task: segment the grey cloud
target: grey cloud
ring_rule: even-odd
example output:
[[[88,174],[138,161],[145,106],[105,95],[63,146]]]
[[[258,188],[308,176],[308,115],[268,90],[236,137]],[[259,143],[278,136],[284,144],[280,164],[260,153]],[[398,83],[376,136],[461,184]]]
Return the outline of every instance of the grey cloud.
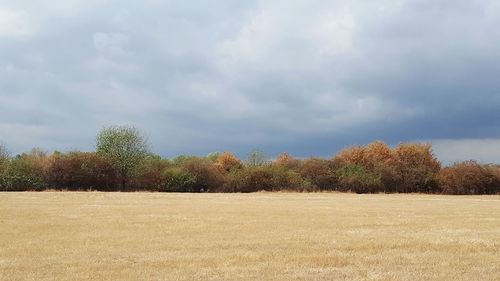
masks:
[[[346,145],[380,139],[393,144],[410,140],[500,138],[500,93],[497,75],[500,63],[500,5],[495,1],[388,1],[232,1],[85,1],[17,1],[0,3],[0,140],[17,153],[36,145],[51,149],[93,149],[93,137],[102,126],[113,124],[132,124],[147,132],[156,151],[167,157],[182,153],[205,154],[214,150],[231,150],[242,156],[252,148],[259,147],[272,154],[287,150],[300,156],[318,155],[327,157]]]

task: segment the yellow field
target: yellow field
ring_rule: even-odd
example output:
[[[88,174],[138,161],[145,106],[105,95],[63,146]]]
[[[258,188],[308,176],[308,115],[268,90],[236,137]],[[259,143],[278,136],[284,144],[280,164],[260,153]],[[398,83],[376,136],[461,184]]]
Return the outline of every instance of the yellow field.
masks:
[[[455,280],[500,280],[500,196],[478,196],[458,197],[419,195],[367,195],[320,193],[306,194],[284,193],[233,194],[99,193],[81,193],[45,192],[41,193],[0,193],[0,280]]]

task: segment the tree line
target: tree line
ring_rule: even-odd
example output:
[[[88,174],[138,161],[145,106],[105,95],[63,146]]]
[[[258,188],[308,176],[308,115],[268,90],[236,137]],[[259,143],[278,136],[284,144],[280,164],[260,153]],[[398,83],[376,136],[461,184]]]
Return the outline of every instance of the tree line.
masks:
[[[302,192],[329,191],[364,193],[424,193],[447,194],[500,194],[500,165],[482,164],[472,160],[455,163],[444,168],[433,152],[430,144],[414,143],[403,143],[393,148],[380,141],[361,146],[352,146],[344,149],[330,159],[320,158],[297,159],[285,152],[271,161],[262,151],[252,150],[243,161],[230,152],[217,152],[201,157],[183,155],[168,160],[152,153],[143,135],[135,127],[121,126],[103,128],[96,137],[96,152],[71,151],[47,153],[39,149],[11,157],[4,146],[0,146],[0,191],[80,190],[121,191],[200,192],[248,192],[285,190]]]

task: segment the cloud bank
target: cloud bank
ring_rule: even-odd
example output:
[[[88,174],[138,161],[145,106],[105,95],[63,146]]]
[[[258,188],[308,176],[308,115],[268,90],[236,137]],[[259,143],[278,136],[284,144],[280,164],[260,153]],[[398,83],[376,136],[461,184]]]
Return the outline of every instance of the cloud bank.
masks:
[[[304,0],[290,1],[102,1],[7,0],[0,3],[0,141],[17,153],[36,145],[51,150],[92,149],[97,131],[104,126],[115,124],[130,124],[138,127],[148,135],[155,151],[165,156],[181,154],[205,154],[211,151],[230,150],[242,156],[253,148],[259,148],[272,155],[285,150],[299,156],[328,156],[347,145],[365,143],[377,139],[393,144],[404,141],[431,140],[442,146],[443,141],[484,140],[496,147],[500,146],[500,42],[500,3],[496,1],[407,0],[343,1]],[[452,146],[444,153],[479,158],[489,153],[474,146]],[[490,156],[487,161],[500,162],[499,156]]]

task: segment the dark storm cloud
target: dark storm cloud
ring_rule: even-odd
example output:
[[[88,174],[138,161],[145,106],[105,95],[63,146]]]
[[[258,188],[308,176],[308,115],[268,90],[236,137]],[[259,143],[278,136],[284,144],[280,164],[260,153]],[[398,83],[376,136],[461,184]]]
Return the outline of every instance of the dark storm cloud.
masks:
[[[49,149],[92,149],[94,135],[102,126],[114,124],[132,124],[146,132],[156,151],[167,157],[182,153],[204,154],[216,150],[232,150],[242,156],[255,146],[273,155],[285,149],[300,156],[328,156],[347,145],[380,139],[392,144],[413,140],[436,141],[438,154],[448,162],[474,154],[474,144],[481,143],[492,151],[500,149],[500,79],[496,78],[500,70],[500,5],[495,1],[278,1],[79,1],[3,1],[0,7],[0,140],[17,153],[36,145]],[[500,161],[493,153],[485,157],[484,149],[475,154],[485,161]],[[471,153],[457,153],[446,148],[467,149]]]

